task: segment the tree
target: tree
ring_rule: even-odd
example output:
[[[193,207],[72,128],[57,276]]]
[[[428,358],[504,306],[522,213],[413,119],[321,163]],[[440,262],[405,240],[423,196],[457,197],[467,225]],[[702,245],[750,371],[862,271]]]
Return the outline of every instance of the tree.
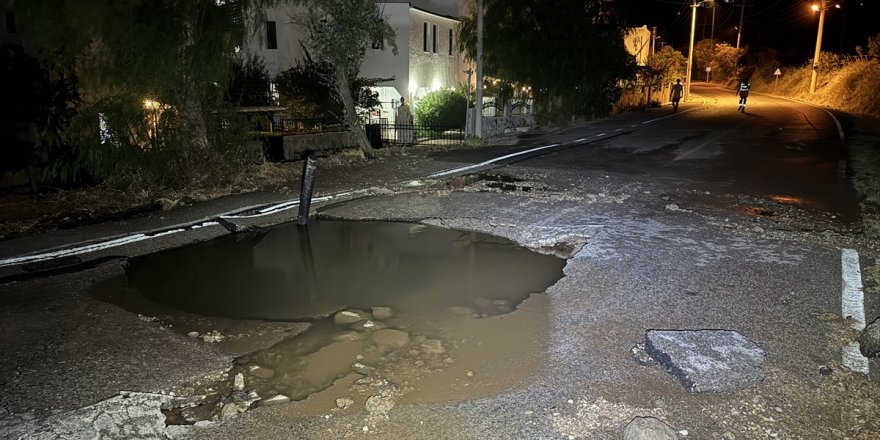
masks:
[[[673,82],[677,79],[683,79],[685,74],[687,60],[685,56],[670,46],[664,46],[662,49],[649,56],[646,62],[646,66],[650,69],[650,76],[652,80],[650,84],[653,87],[660,87],[664,84],[668,84]]]
[[[255,55],[253,57],[246,59],[237,58],[234,62],[233,68],[234,74],[228,89],[228,100],[232,103],[238,106],[265,106],[270,104],[269,91],[270,78],[264,62],[259,56]]]
[[[212,147],[209,136],[225,91],[233,75],[234,47],[242,43],[245,26],[243,11],[275,4],[278,0],[29,0],[16,2],[16,14],[21,18],[19,29],[26,47],[33,53],[52,63],[75,66],[83,103],[77,109],[78,117],[97,126],[98,112],[120,111],[118,114],[104,114],[115,125],[114,133],[134,141],[135,127],[123,127],[118,124],[135,123],[134,110],[150,113],[156,102],[161,103],[163,124],[154,123],[151,140],[153,146],[177,150],[181,161],[206,164],[223,161],[217,149]],[[80,134],[79,144],[97,143],[96,127]],[[156,132],[161,128],[162,138],[156,138]]]
[[[739,72],[739,67],[740,61],[748,50],[744,48],[738,49],[726,43],[719,43],[715,45],[715,50],[712,65],[713,70],[712,76],[716,81],[723,80],[730,80],[735,78]]]
[[[318,62],[326,62],[333,68],[329,71],[320,70],[326,75],[327,83],[332,83],[344,106],[346,123],[350,131],[356,135],[360,148],[368,157],[373,155],[373,151],[362,127],[356,109],[356,101],[352,93],[352,83],[357,77],[368,47],[376,40],[382,40],[390,46],[394,54],[398,53],[394,31],[383,18],[376,2],[371,0],[291,0],[302,8],[293,19],[305,29],[307,34],[305,45]]]
[[[871,57],[880,58],[880,32],[876,35],[868,38],[867,45],[868,51],[868,55]]]
[[[553,114],[562,120],[572,116],[593,116],[607,113],[619,95],[618,81],[635,76],[634,60],[626,51],[624,44],[625,25],[615,3],[602,0],[569,1],[565,0],[551,0],[537,3],[531,0],[485,0],[484,23],[484,70],[487,75],[532,85],[535,98],[544,114]],[[476,58],[476,13],[461,20],[459,46],[471,60]]]
[[[35,165],[41,165],[50,150],[54,150],[62,141],[59,134],[69,123],[72,115],[71,108],[78,100],[75,76],[71,70],[55,69],[51,72],[41,67],[38,59],[26,54],[19,45],[0,44],[0,90],[6,115],[0,119],[0,137],[5,141],[0,151],[0,174],[9,171],[14,172],[26,170],[33,192],[37,191],[40,181]]]

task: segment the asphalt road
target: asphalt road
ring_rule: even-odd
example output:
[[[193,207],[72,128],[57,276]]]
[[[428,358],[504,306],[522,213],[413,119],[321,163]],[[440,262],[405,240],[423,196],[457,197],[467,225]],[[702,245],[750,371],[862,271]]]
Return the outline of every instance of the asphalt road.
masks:
[[[696,98],[673,114],[668,107],[626,114],[551,134],[524,136],[490,148],[434,152],[404,171],[395,163],[383,164],[400,181],[445,172],[444,177],[397,185],[356,198],[340,198],[318,206],[319,215],[351,219],[396,219],[492,233],[540,250],[568,249],[565,276],[547,291],[549,335],[544,343],[544,367],[529,381],[497,395],[470,400],[416,405],[397,405],[378,421],[359,407],[307,417],[300,412],[307,402],[260,408],[213,426],[187,431],[188,438],[570,438],[620,438],[624,426],[635,416],[653,416],[666,422],[683,438],[875,438],[880,432],[875,414],[880,397],[876,360],[865,363],[869,372],[854,372],[843,364],[843,350],[855,337],[851,320],[842,319],[843,249],[861,250],[859,240],[846,226],[857,213],[845,177],[846,152],[834,120],[824,109],[754,94],[746,114],[737,113],[733,91],[696,86]],[[117,262],[88,271],[2,285],[0,348],[11,355],[1,362],[0,402],[10,418],[28,414],[46,417],[38,408],[70,410],[117,389],[156,391],[195,374],[213,372],[229,361],[224,354],[94,301],[79,292],[86,285],[119,272]],[[629,351],[652,329],[679,330],[723,329],[737,331],[760,347],[765,354],[762,384],[721,394],[693,394],[659,367],[637,364]],[[127,256],[196,239],[219,235],[216,225],[100,252]],[[494,189],[484,180],[455,177],[480,171],[512,181],[507,189]],[[77,367],[101,343],[115,347],[84,369]],[[78,338],[34,322],[56,318]],[[876,300],[870,297],[863,308],[870,319],[880,313]],[[50,298],[62,296],[46,305],[30,303],[28,297]],[[497,364],[473,372],[478,377],[505,367]],[[516,155],[481,167],[476,165],[511,153]],[[83,316],[90,316],[88,332],[77,325]],[[168,360],[181,370],[168,377]],[[64,369],[44,363],[64,359]],[[125,348],[128,333],[140,336]],[[88,339],[96,332],[104,335],[101,340]],[[108,385],[103,372],[114,371]],[[65,397],[66,388],[82,390]],[[69,291],[58,287],[76,281]]]

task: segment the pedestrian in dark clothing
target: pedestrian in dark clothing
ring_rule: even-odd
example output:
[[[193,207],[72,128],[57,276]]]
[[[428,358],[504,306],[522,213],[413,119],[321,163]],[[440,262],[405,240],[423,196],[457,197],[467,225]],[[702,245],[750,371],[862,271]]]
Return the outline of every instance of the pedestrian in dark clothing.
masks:
[[[743,79],[740,83],[737,92],[739,96],[739,106],[738,111],[745,113],[746,103],[749,95],[750,85],[748,79]]]
[[[670,99],[672,102],[673,110],[677,112],[679,106],[679,102],[683,94],[683,87],[680,79],[677,79],[675,84],[672,87],[670,94]]]

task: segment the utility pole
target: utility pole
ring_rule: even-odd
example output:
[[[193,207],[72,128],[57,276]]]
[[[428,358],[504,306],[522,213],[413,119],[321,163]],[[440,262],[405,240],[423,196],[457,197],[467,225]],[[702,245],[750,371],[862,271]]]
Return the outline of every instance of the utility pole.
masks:
[[[657,28],[655,25],[652,29],[651,40],[651,55],[654,55],[656,52],[656,41],[658,37],[657,36]]]
[[[714,6],[712,9],[712,21],[710,31],[710,38],[711,46],[714,53],[714,37],[715,21],[716,9]]]
[[[816,91],[820,54],[823,35],[823,30],[826,7],[826,0],[822,0],[818,6],[819,20],[816,44],[812,69],[810,85],[810,89],[809,91],[812,95]]]
[[[742,4],[741,5],[741,12],[737,38],[736,49],[740,49],[742,32],[744,22],[744,18],[745,0],[743,0]]]
[[[477,37],[476,60],[475,111],[475,136],[482,139],[483,105],[483,36],[483,0],[477,0],[477,6],[476,10],[477,18]]]
[[[691,7],[692,11],[691,29],[689,47],[686,71],[686,81],[684,91],[684,100],[686,103],[689,99],[693,58],[693,52],[695,32],[696,22],[696,12],[698,5],[697,0],[693,0]]]

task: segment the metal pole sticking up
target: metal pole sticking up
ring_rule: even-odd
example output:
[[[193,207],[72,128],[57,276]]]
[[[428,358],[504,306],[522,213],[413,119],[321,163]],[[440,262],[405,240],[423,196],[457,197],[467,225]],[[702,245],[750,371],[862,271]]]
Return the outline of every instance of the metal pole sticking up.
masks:
[[[316,159],[313,151],[306,151],[307,156],[303,166],[302,182],[301,186],[299,212],[297,220],[297,226],[307,226],[311,200],[313,193],[316,170]]]

